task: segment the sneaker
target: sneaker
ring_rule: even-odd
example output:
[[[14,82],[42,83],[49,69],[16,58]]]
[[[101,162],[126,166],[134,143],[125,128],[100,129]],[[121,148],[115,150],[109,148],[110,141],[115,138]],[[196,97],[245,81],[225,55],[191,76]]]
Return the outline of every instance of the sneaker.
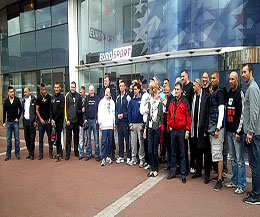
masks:
[[[190,173],[193,174],[197,171],[193,168],[190,168]]]
[[[109,156],[108,158],[107,156],[106,161],[108,164],[112,164],[113,162],[111,158]]]
[[[127,158],[126,164],[129,165],[130,165],[131,159],[129,158]]]
[[[148,164],[142,168],[146,169],[144,170],[146,170],[150,169],[150,165]]]
[[[140,161],[139,166],[139,168],[143,168],[144,166],[144,162],[142,161]]]
[[[129,166],[132,166],[137,164],[137,161],[136,161],[132,159],[129,163]]]
[[[243,202],[248,204],[255,205],[260,205],[260,198],[256,196],[250,195],[252,196],[248,196],[248,197],[243,199]]]
[[[236,195],[237,194],[243,194],[244,193],[244,189],[243,189],[240,187],[239,187],[234,191]]]
[[[222,186],[222,181],[220,180],[218,180],[214,188],[214,191],[218,191],[217,192],[221,190]]]
[[[120,157],[118,157],[116,161],[117,164],[124,163],[124,158]]]
[[[103,158],[101,162],[101,166],[105,166],[105,158]]]
[[[237,185],[232,182],[230,182],[226,184],[225,187],[230,188],[237,188]]]
[[[55,162],[57,162],[61,161],[62,158],[60,154],[57,154],[55,158]]]

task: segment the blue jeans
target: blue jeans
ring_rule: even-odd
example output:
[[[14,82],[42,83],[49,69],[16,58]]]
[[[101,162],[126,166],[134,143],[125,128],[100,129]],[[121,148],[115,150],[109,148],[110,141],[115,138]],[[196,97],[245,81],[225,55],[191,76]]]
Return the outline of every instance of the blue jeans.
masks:
[[[170,173],[175,176],[176,176],[177,162],[177,153],[179,153],[180,157],[181,174],[182,178],[186,178],[187,169],[186,166],[186,156],[185,135],[185,131],[183,130],[175,131],[177,130],[172,130],[171,133],[171,156],[170,169]]]
[[[93,131],[95,147],[95,157],[99,157],[100,153],[98,139],[98,131],[96,123],[96,121],[94,118],[93,120],[89,119],[88,122],[88,142],[86,151],[86,155],[90,157],[92,154],[91,136],[91,134],[92,130]]]
[[[228,142],[230,158],[232,167],[232,171],[233,175],[231,179],[232,183],[243,189],[245,189],[246,183],[246,171],[244,157],[244,149],[243,136],[241,136],[240,141],[236,141],[235,138],[235,133],[227,131],[227,142]]]
[[[112,134],[113,130],[111,129],[107,129],[109,130],[102,130],[102,138],[101,153],[102,159],[108,157],[112,157],[112,150],[113,146],[112,141]]]
[[[153,128],[148,128],[148,153],[150,162],[151,170],[153,171],[157,171],[158,173],[159,167],[159,162],[158,151],[158,147],[160,142],[161,128],[156,129],[158,130],[151,129]]]
[[[248,146],[248,151],[249,165],[251,169],[252,173],[252,194],[256,196],[260,197],[260,135],[254,135],[251,142]]]
[[[7,122],[6,125],[6,129],[7,145],[6,158],[11,158],[12,142],[12,132],[14,132],[15,142],[15,155],[16,157],[20,157],[20,147],[19,130],[19,124],[16,122]]]
[[[131,150],[129,138],[129,124],[128,122],[118,121],[117,126],[118,135],[119,153],[119,157],[120,157],[124,158],[124,140],[126,144],[126,148],[127,158],[131,158]]]
[[[51,126],[52,125],[48,124],[48,120],[45,120],[45,124],[43,126],[40,121],[38,124],[39,136],[39,156],[43,156],[43,145],[44,133],[46,132],[47,134],[49,146],[49,154],[52,155],[53,153],[53,144],[51,142]]]

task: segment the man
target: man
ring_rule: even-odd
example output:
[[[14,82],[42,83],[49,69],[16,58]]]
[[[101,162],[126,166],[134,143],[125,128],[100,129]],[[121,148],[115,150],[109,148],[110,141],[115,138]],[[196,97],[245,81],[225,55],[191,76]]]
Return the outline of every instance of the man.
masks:
[[[248,154],[249,164],[252,174],[252,191],[248,195],[248,197],[244,198],[243,201],[248,204],[260,205],[260,114],[259,116],[260,108],[260,92],[259,87],[255,81],[253,75],[254,71],[253,70],[253,64],[243,64],[242,74],[243,78],[247,84],[248,88],[246,92],[245,97],[243,115],[244,116],[243,125],[244,131],[246,138],[245,142],[246,142],[248,149]]]
[[[182,96],[182,83],[175,83],[175,97],[172,101],[169,106],[167,117],[167,125],[171,133],[171,159],[170,172],[167,179],[171,179],[176,177],[177,164],[176,160],[177,154],[177,149],[179,149],[180,158],[181,172],[182,183],[186,184],[186,177],[187,173],[186,169],[186,157],[185,142],[189,137],[189,133],[191,129],[191,122],[190,109],[189,104],[186,98]]]
[[[202,89],[209,93],[209,77],[208,72],[204,72],[202,75],[202,80],[203,84],[202,85]]]
[[[71,148],[72,134],[73,130],[74,152],[75,157],[79,157],[78,145],[79,143],[79,127],[77,109],[78,101],[80,97],[79,93],[76,92],[76,84],[73,80],[73,82],[71,82],[71,86],[70,91],[66,94],[65,99],[65,108],[64,112],[66,125],[66,153],[65,160],[69,160],[70,158]]]
[[[211,164],[211,155],[209,138],[207,132],[208,120],[209,98],[209,94],[204,90],[202,88],[201,82],[199,78],[196,78],[193,83],[194,95],[192,103],[192,109],[191,113],[192,121],[191,135],[190,144],[190,148],[194,148],[194,152],[196,155],[196,163],[197,161],[196,169],[196,173],[191,177],[194,179],[201,177],[202,170],[202,166],[203,162],[204,162],[205,173],[204,183],[207,184],[209,183]],[[203,154],[204,156],[204,161],[203,160]]]
[[[218,170],[218,175],[217,182],[214,188],[215,191],[220,191],[222,187],[223,164],[223,156],[224,134],[224,117],[226,100],[225,99],[225,93],[223,89],[219,87],[219,73],[217,72],[213,72],[211,76],[211,83],[213,87],[213,92],[211,98],[209,110],[209,119],[208,132],[210,135],[211,150],[212,156],[212,163],[217,162]]]
[[[119,154],[119,156],[117,160],[116,159],[116,163],[123,163],[124,161],[124,139],[126,144],[127,164],[131,163],[130,162],[131,158],[131,149],[129,143],[129,132],[128,111],[128,106],[131,99],[131,98],[126,92],[126,86],[124,81],[121,81],[119,85],[120,93],[121,94],[117,96],[116,103],[116,122],[118,134]]]
[[[15,96],[14,88],[10,85],[8,88],[8,97],[4,100],[3,109],[3,127],[6,128],[7,149],[6,154],[5,161],[7,161],[11,158],[12,142],[12,134],[14,131],[15,143],[15,155],[17,160],[20,160],[20,149],[19,128],[19,120],[21,116],[22,112],[22,108],[21,103],[18,97]]]
[[[243,120],[243,116],[244,98],[244,94],[239,86],[238,79],[238,75],[236,71],[232,71],[229,76],[229,80],[230,90],[228,93],[227,109],[226,114],[227,119],[226,120],[227,139],[229,148],[229,154],[231,162],[233,175],[230,182],[226,184],[226,187],[231,188],[236,188],[235,193],[240,194],[244,193],[245,188],[246,184],[246,170],[244,158],[244,143],[242,140],[243,136],[242,135],[243,131],[242,128]]]
[[[129,103],[128,110],[128,117],[129,125],[131,133],[131,143],[132,155],[132,159],[129,164],[131,166],[137,164],[137,139],[139,142],[139,158],[140,160],[139,167],[144,168],[145,158],[144,144],[143,137],[143,118],[140,112],[140,108],[141,98],[140,94],[141,88],[139,84],[138,83],[133,86],[134,94],[134,96]]]
[[[61,147],[62,134],[64,118],[64,97],[61,93],[61,87],[60,83],[56,82],[54,86],[54,90],[55,94],[51,97],[50,112],[50,117],[52,126],[56,128],[56,142],[55,144],[57,149],[57,153],[55,161],[57,162],[61,160],[63,156],[62,145]]]
[[[49,156],[52,160],[53,156],[53,146],[51,142],[51,134],[50,115],[50,110],[51,96],[46,92],[46,88],[44,84],[41,84],[40,87],[40,94],[37,98],[36,103],[36,112],[39,122],[38,120],[39,140],[39,155],[38,160],[42,160],[43,158],[43,143],[44,133],[46,132],[47,134],[49,146]]]
[[[102,157],[101,166],[105,166],[105,163],[111,164],[112,162],[112,158],[111,160],[112,154],[112,147],[113,149],[112,142],[112,133],[114,129],[115,131],[115,104],[111,97],[110,89],[108,87],[105,91],[105,95],[103,99],[100,102],[98,108],[98,121],[102,135],[102,144],[101,149],[102,149],[101,153]]]
[[[28,157],[27,155],[26,159],[34,160],[35,141],[36,131],[37,122],[36,109],[36,98],[30,93],[30,89],[29,87],[25,87],[24,90],[24,98],[22,102],[23,116],[24,135],[28,152]]]
[[[84,153],[84,148],[87,138],[87,129],[85,129],[84,125],[86,125],[88,121],[87,115],[88,113],[88,109],[86,97],[85,87],[83,86],[81,86],[80,91],[80,97],[78,101],[77,108],[78,117],[79,131],[79,159],[80,161],[83,157]],[[75,139],[75,136],[74,137]]]
[[[190,109],[191,108],[193,95],[194,94],[193,90],[193,86],[192,82],[189,81],[189,75],[187,70],[185,69],[184,68],[181,72],[181,78],[183,86],[183,96],[187,98],[189,105]],[[188,149],[188,140],[185,140],[186,149],[186,160],[187,174],[189,171],[189,167],[190,165],[190,171],[191,173],[195,173],[195,166],[196,168],[195,159],[195,154],[192,149],[191,147],[190,152],[190,163],[189,165]]]
[[[100,159],[100,153],[98,137],[99,129],[97,122],[97,116],[98,110],[99,98],[95,93],[95,89],[93,85],[90,85],[89,88],[89,94],[87,98],[88,110],[85,112],[87,112],[88,122],[88,142],[86,150],[86,156],[85,160],[87,161],[87,160],[91,159],[92,155],[91,135],[92,130],[93,132],[95,148],[95,157],[96,161],[99,161]]]
[[[165,96],[164,91],[165,87],[169,87],[170,85],[168,77],[167,79],[166,77],[163,81],[163,90],[160,94],[160,99],[163,100],[165,99]]]

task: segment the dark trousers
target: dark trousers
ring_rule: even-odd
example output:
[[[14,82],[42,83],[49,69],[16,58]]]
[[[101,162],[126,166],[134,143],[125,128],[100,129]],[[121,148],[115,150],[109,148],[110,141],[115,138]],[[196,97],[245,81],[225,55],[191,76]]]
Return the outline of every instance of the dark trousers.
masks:
[[[247,145],[248,149],[248,154],[249,164],[252,174],[252,193],[255,197],[256,196],[260,197],[260,135],[254,135],[249,145]]]
[[[35,144],[36,129],[35,128],[33,124],[30,120],[25,120],[25,118],[23,122],[24,124],[24,136],[28,152],[30,156],[34,156]]]
[[[185,178],[186,176],[187,171],[186,168],[186,157],[185,138],[185,131],[183,130],[184,131],[179,130],[179,131],[172,130],[171,133],[171,154],[171,158],[170,173],[175,176],[176,176],[177,162],[177,150],[179,150],[180,163],[181,169],[181,174],[182,178]]]
[[[131,158],[131,150],[129,142],[129,126],[128,122],[125,122],[119,121],[117,125],[118,136],[119,152],[119,157],[120,157],[124,158],[124,141],[125,139],[126,146],[126,150],[127,158]]]
[[[195,138],[191,138],[189,139],[190,153],[190,168],[196,168],[196,162],[197,164],[196,160],[197,152],[196,154],[197,149],[197,145],[198,141],[196,137],[196,140]],[[196,141],[194,142],[193,140],[195,139]]]
[[[101,155],[102,159],[108,157],[112,157],[112,148],[113,150],[112,140],[113,130],[111,129],[107,129],[109,130],[103,130],[101,131],[102,133],[101,151]]]
[[[57,136],[55,145],[56,145],[57,150],[57,154],[61,154],[59,155],[63,156],[63,154],[61,142],[61,135],[63,128],[63,120],[64,119],[55,121],[56,127],[56,136]],[[53,147],[53,143],[51,146]]]
[[[158,173],[159,167],[159,161],[158,152],[158,148],[160,141],[161,128],[156,129],[158,130],[151,129],[153,128],[148,128],[148,153],[150,161],[151,170],[153,171],[157,171]]]
[[[167,133],[166,131],[164,134],[164,141],[166,148],[167,152],[167,156],[168,166],[170,166],[171,158],[171,133],[169,132]]]
[[[53,151],[53,146],[51,142],[50,143],[51,139],[51,126],[52,125],[48,124],[48,120],[46,120],[44,125],[42,125],[40,121],[38,124],[39,136],[39,156],[43,156],[43,142],[45,131],[46,133],[48,138],[49,148],[49,154],[52,155]]]
[[[70,123],[70,125],[68,126],[66,126],[66,156],[70,156],[71,150],[72,133],[73,130],[74,151],[75,156],[78,156],[79,150],[78,152],[79,136],[79,124],[77,123]]]

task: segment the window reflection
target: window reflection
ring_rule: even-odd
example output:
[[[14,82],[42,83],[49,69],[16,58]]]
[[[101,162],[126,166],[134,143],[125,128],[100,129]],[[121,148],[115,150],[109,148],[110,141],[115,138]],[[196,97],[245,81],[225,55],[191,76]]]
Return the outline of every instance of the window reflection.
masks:
[[[67,6],[67,2],[64,2],[56,4],[55,5],[55,1],[53,1],[53,4],[51,8],[52,20],[52,26],[59,25],[67,22],[68,16],[67,10],[68,10]]]
[[[20,2],[20,11],[21,9],[20,17],[20,21],[21,33],[30,31],[35,30],[35,23],[34,8],[34,4],[33,0],[28,0]]]

